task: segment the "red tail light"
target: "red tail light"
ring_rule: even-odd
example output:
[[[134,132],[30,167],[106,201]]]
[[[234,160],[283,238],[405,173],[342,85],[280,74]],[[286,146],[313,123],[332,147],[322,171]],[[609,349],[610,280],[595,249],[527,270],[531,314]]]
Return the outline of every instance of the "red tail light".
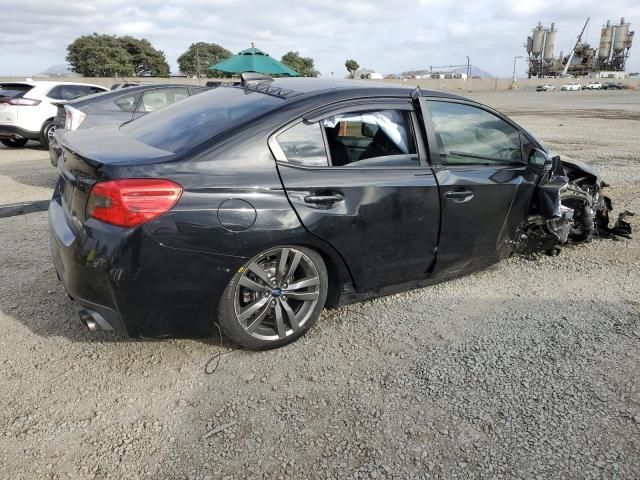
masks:
[[[17,98],[4,98],[0,99],[0,103],[6,103],[11,105],[26,106],[38,106],[42,101],[38,100],[31,99],[19,97]]]
[[[101,221],[118,226],[128,228],[141,225],[164,214],[173,208],[180,198],[182,193],[182,187],[172,181],[161,179],[121,179],[109,181],[99,182],[92,187],[87,207],[87,215]]]

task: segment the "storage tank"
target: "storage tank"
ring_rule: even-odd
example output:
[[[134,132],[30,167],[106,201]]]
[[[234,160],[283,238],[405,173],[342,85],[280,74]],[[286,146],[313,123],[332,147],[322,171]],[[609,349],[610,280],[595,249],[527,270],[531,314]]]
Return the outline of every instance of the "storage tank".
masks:
[[[607,24],[602,28],[600,41],[598,53],[598,57],[602,60],[609,58],[613,39],[614,27],[610,25],[610,21],[607,21]]]
[[[544,47],[544,53],[543,58],[546,60],[552,60],[554,57],[555,46],[557,34],[557,30],[555,30],[555,24],[551,22],[551,27],[546,33]]]
[[[532,44],[532,53],[535,57],[539,56],[542,52],[544,43],[544,39],[546,31],[543,28],[540,22],[537,27],[533,29]]]
[[[625,23],[622,17],[620,25],[616,26],[615,31],[613,43],[613,48],[614,52],[619,52],[624,50],[627,40],[629,33],[629,23]]]
[[[529,55],[532,51],[533,38],[530,36],[528,37],[527,38],[527,42],[526,46],[527,52]]]

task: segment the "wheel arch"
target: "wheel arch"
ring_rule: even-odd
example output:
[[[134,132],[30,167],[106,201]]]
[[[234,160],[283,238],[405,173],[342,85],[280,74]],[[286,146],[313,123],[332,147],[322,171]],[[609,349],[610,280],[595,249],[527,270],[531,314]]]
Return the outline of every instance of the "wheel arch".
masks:
[[[328,287],[327,298],[325,303],[325,307],[333,307],[337,305],[339,300],[340,294],[343,288],[346,283],[352,282],[352,278],[348,268],[341,256],[327,248],[323,248],[317,244],[302,244],[302,245],[315,251],[321,256],[327,269],[328,277]]]
[[[331,245],[325,244],[313,238],[306,238],[295,241],[287,242],[278,242],[260,250],[266,250],[283,246],[302,247],[310,249],[319,254],[324,262],[327,270],[328,278],[328,286],[327,299],[325,303],[325,307],[333,307],[337,305],[342,289],[345,284],[353,283],[353,279],[349,269],[344,260],[340,255]],[[254,255],[248,255],[247,260],[254,257]],[[255,253],[257,256],[260,252]]]

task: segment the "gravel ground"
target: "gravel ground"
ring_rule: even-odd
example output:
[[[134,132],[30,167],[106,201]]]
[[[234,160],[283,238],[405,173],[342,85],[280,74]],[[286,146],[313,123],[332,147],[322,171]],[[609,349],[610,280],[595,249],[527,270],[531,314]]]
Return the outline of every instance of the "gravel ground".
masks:
[[[488,270],[447,283],[329,311],[305,338],[281,350],[258,353],[237,350],[216,340],[133,341],[107,333],[90,334],[81,327],[75,306],[67,299],[50,263],[45,212],[0,219],[0,443],[0,479],[79,478],[211,479],[228,478],[577,478],[640,478],[640,240],[600,241],[564,249],[559,257],[543,257],[533,261],[514,257]],[[534,132],[559,154],[596,164],[613,186],[608,192],[617,208],[640,212],[640,92],[510,92],[469,95],[503,110]],[[47,197],[55,177],[44,150],[9,151],[0,147],[0,204]],[[205,363],[217,352],[226,352],[214,374],[204,374]]]

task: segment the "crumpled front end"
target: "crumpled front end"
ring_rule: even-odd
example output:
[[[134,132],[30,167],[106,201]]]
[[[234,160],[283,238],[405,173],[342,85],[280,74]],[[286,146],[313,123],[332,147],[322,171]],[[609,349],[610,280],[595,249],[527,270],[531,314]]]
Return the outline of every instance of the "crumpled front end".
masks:
[[[608,186],[599,176],[593,168],[581,162],[573,161],[563,161],[557,156],[552,159],[551,166],[542,178],[537,186],[531,213],[519,228],[516,252],[526,255],[541,253],[557,255],[563,245],[569,242],[583,242],[595,237],[613,238],[619,236],[628,238],[631,233],[631,226],[624,218],[635,215],[627,211],[620,214],[615,224],[611,227],[609,215],[612,210],[612,201],[602,194],[602,190]]]

